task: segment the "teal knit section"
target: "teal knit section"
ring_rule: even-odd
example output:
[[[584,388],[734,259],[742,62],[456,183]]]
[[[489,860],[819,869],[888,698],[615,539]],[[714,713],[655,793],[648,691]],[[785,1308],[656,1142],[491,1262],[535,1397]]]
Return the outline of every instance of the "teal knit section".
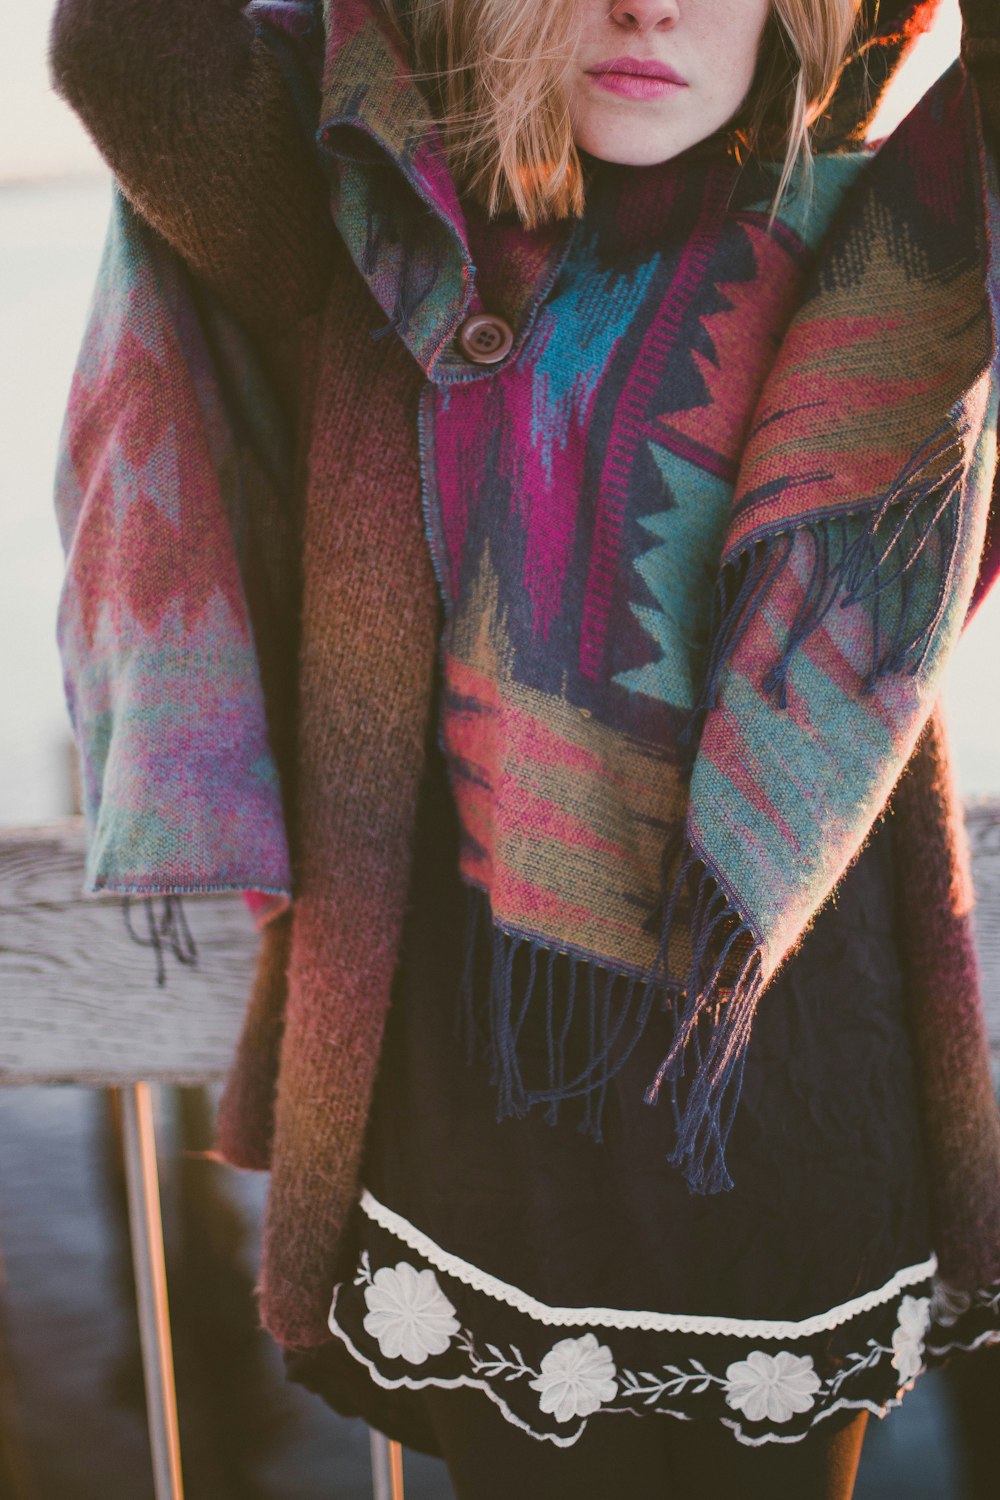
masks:
[[[657,254],[625,273],[613,265],[600,265],[596,235],[580,236],[572,247],[548,305],[540,311],[532,337],[532,355],[537,349],[533,369],[531,439],[537,445],[547,481],[551,482],[554,449],[565,446],[571,426],[584,427],[597,386],[603,377],[623,329],[631,328],[661,261]]]
[[[657,655],[645,665],[619,673],[613,681],[628,689],[679,707],[693,707],[708,648],[712,592],[725,532],[732,492],[732,485],[653,443],[649,449],[662,478],[668,503],[665,509],[643,516],[639,522],[655,543],[635,559],[635,568],[654,602],[647,604],[632,603],[631,609],[657,649]]]

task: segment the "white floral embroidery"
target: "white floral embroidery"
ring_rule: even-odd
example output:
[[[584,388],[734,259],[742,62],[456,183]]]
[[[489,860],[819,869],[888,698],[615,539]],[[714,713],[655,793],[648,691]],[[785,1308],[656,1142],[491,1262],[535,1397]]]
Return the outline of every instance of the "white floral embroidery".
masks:
[[[476,1374],[498,1379],[502,1375],[508,1382],[524,1375],[537,1377],[538,1372],[528,1365],[517,1346],[511,1345],[513,1359],[505,1355],[495,1343],[487,1343],[486,1348],[489,1358],[484,1358],[478,1353],[470,1330],[463,1328],[457,1340],[458,1347],[468,1354],[471,1367]]]
[[[355,1358],[368,1367],[379,1385],[389,1389],[414,1383],[409,1375],[384,1371],[352,1341],[350,1324],[359,1319],[384,1356],[418,1366],[446,1353],[447,1364],[434,1367],[433,1384],[447,1387],[475,1385],[483,1389],[509,1422],[538,1440],[573,1445],[593,1413],[646,1409],[690,1418],[704,1412],[720,1419],[740,1443],[798,1442],[821,1417],[845,1404],[884,1411],[898,1403],[926,1366],[953,1349],[1000,1342],[1000,1283],[971,1294],[934,1276],[935,1264],[918,1283],[907,1269],[880,1288],[873,1302],[841,1304],[837,1317],[885,1306],[876,1337],[868,1335],[863,1347],[828,1359],[831,1367],[821,1378],[810,1355],[790,1353],[790,1340],[804,1336],[806,1323],[768,1324],[764,1334],[755,1320],[734,1320],[744,1337],[732,1352],[752,1350],[728,1364],[720,1349],[715,1369],[690,1354],[677,1364],[655,1361],[633,1370],[605,1330],[692,1333],[686,1316],[651,1323],[626,1321],[642,1315],[605,1309],[553,1309],[545,1304],[512,1300],[515,1290],[487,1279],[473,1283],[458,1265],[454,1274],[475,1291],[516,1308],[529,1319],[525,1337],[533,1325],[556,1323],[572,1311],[576,1329],[591,1327],[581,1336],[563,1338],[549,1347],[539,1366],[515,1344],[477,1343],[471,1327],[460,1322],[436,1275],[451,1275],[441,1264],[425,1270],[405,1260],[373,1272],[369,1250],[362,1250],[352,1282],[335,1286],[329,1322]],[[719,1319],[700,1319],[699,1330],[717,1334]],[[754,1345],[766,1338],[780,1351],[773,1355]],[[810,1332],[834,1326],[824,1315]],[[936,1346],[933,1335],[939,1331],[953,1341]],[[720,1412],[723,1396],[735,1419]],[[404,1240],[417,1257],[421,1250]]]
[[[689,1362],[691,1369],[684,1370],[678,1366],[664,1364],[661,1368],[666,1378],[661,1379],[648,1370],[640,1373],[625,1370],[621,1372],[621,1391],[623,1395],[640,1399],[647,1405],[653,1405],[662,1397],[674,1397],[681,1394],[703,1394],[712,1384],[727,1385],[723,1377],[710,1373],[700,1361],[692,1357]]]
[[[815,1370],[811,1356],[796,1356],[784,1350],[774,1357],[756,1349],[743,1360],[731,1363],[726,1370],[726,1400],[729,1406],[742,1412],[752,1421],[768,1419],[776,1423],[788,1422],[794,1414],[806,1412],[814,1405],[815,1395],[822,1383]]]
[[[907,1294],[901,1300],[898,1311],[898,1325],[892,1336],[893,1354],[891,1364],[898,1370],[902,1386],[910,1384],[921,1371],[923,1364],[923,1351],[925,1337],[930,1324],[930,1297],[915,1298]]]
[[[970,1292],[957,1288],[942,1280],[938,1279],[933,1282],[931,1304],[931,1316],[934,1323],[944,1328],[951,1327],[971,1308],[973,1298]]]
[[[399,1262],[394,1268],[380,1267],[363,1293],[368,1310],[363,1322],[364,1329],[378,1341],[381,1353],[388,1358],[401,1358],[412,1364],[423,1364],[429,1356],[443,1353],[460,1326],[453,1306],[441,1290],[433,1272],[427,1269],[419,1270],[407,1262]]]
[[[579,1338],[568,1338],[558,1341],[541,1361],[541,1374],[528,1383],[541,1393],[540,1406],[543,1412],[551,1413],[558,1422],[566,1422],[577,1416],[589,1416],[603,1404],[613,1400],[617,1392],[615,1365],[609,1347],[599,1343],[592,1331]]]

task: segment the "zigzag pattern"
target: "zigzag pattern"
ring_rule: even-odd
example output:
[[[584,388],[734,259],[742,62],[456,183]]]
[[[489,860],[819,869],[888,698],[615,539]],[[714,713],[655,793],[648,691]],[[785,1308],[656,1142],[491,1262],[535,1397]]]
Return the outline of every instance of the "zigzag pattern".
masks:
[[[181,267],[137,217],[117,188],[100,277],[68,401],[57,464],[56,505],[68,562],[57,624],[69,704],[81,756],[84,808],[90,827],[87,878],[90,889],[132,892],[257,888],[288,893],[290,873],[277,773],[270,750],[257,662],[237,555],[221,490],[220,449],[234,494],[280,470],[282,455],[250,453],[231,425],[218,391],[240,389],[235,370],[220,384]],[[273,427],[271,413],[259,409],[246,426],[263,443]]]

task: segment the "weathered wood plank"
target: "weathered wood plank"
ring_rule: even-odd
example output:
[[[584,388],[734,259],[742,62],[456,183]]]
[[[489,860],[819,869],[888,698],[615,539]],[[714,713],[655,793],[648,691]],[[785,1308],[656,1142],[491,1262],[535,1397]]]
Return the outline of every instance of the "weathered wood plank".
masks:
[[[221,1078],[229,1067],[248,993],[256,944],[252,921],[239,895],[186,897],[185,910],[198,951],[197,966],[182,965],[169,951],[165,953],[166,984],[157,985],[155,953],[134,943],[127,934],[120,899],[83,896],[84,831],[79,818],[43,828],[0,831],[0,1083],[72,1081],[118,1086],[139,1079],[190,1083]],[[967,821],[977,896],[977,934],[982,962],[987,1019],[995,1055],[1000,1065],[1000,800],[970,802]]]
[[[191,1083],[223,1077],[232,1058],[251,979],[256,940],[250,916],[240,896],[195,896],[185,900],[185,911],[198,951],[197,966],[182,965],[168,950],[164,955],[166,984],[156,984],[156,953],[133,942],[126,929],[120,899],[83,896],[84,833],[81,820],[71,820],[51,827],[0,832],[0,1083],[72,1081],[117,1086],[139,1079]],[[136,932],[142,932],[142,910],[135,911]]]
[[[966,826],[969,838],[976,895],[976,934],[982,972],[987,1024],[990,1033],[995,1058],[1000,1066],[1000,801],[993,799],[977,799],[968,803],[966,809]]]

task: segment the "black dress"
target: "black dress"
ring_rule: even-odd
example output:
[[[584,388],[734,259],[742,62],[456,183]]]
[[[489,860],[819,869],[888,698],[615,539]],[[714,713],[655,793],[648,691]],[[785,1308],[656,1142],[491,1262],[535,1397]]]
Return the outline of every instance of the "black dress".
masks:
[[[467,895],[458,875],[458,825],[443,758],[434,746],[422,791],[411,898],[366,1141],[361,1195],[343,1245],[330,1316],[333,1343],[286,1357],[288,1377],[318,1392],[330,1405],[425,1453],[439,1452],[420,1394],[422,1387],[472,1387],[522,1431],[564,1447],[608,1413],[667,1414],[725,1424],[743,1444],[795,1440],[833,1411],[863,1407],[884,1416],[923,1370],[953,1350],[983,1343],[1000,1325],[1000,1295],[957,1296],[936,1281],[912,1054],[895,936],[891,821],[881,823],[800,947],[763,996],[750,1045],[742,1094],[727,1152],[734,1190],[711,1196],[694,1196],[664,1159],[669,1142],[668,1111],[641,1098],[665,1047],[657,1013],[622,1070],[608,1082],[602,1142],[579,1131],[580,1118],[564,1105],[554,1122],[541,1107],[499,1123],[486,1060],[465,1061],[458,1002]]]

